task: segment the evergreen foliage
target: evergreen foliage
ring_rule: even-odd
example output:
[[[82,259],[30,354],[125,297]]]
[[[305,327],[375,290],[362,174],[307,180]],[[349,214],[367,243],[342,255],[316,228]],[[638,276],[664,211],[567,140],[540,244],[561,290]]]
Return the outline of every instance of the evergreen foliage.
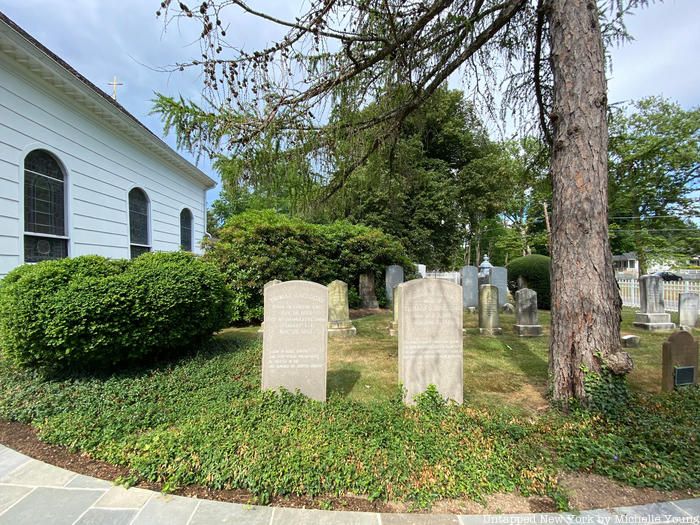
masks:
[[[343,222],[327,224],[314,224],[268,210],[259,211],[255,210],[233,216],[219,232],[219,237],[210,247],[205,257],[219,266],[233,295],[232,321],[236,323],[259,321],[263,316],[263,285],[275,278],[284,281],[297,279],[313,281],[325,285],[337,279],[347,282],[350,297],[357,301],[357,290],[360,273],[374,273],[379,303],[385,303],[383,282],[385,267],[392,264],[402,265],[408,279],[415,271],[402,243],[377,229]]]
[[[81,370],[112,369],[125,363],[170,355],[189,350],[226,325],[228,318],[229,293],[221,275],[214,266],[187,252],[145,254],[132,261],[112,260],[97,256],[84,256],[21,266],[9,273],[0,283],[0,345],[3,355],[18,365],[53,372]]]
[[[537,293],[538,309],[550,310],[551,306],[550,279],[550,258],[543,255],[534,254],[515,259],[509,263],[507,267],[508,275],[508,284],[509,288],[513,294],[518,290],[518,282],[520,278],[526,283],[526,287],[532,289]]]
[[[686,259],[700,252],[700,232],[694,219],[700,212],[696,196],[700,180],[700,108],[684,109],[674,102],[658,97],[648,97],[627,105],[615,108],[611,112],[609,149],[611,241],[614,253],[637,252],[641,273],[646,273],[651,262],[672,259]]]
[[[489,154],[499,146],[489,140],[483,125],[472,106],[461,91],[440,88],[428,99],[425,105],[404,121],[394,140],[381,145],[340,189],[324,203],[322,210],[325,216],[377,227],[401,240],[410,256],[431,268],[448,270],[461,266],[470,210],[464,204],[474,202],[465,200],[460,188],[463,170],[471,163]],[[382,95],[361,111],[350,108],[337,108],[333,117],[340,122],[353,122],[381,114],[390,100],[388,95]],[[337,142],[333,151],[339,165],[346,163],[353,154],[354,135],[351,141]],[[362,131],[368,141],[372,139],[373,130]],[[495,179],[500,174],[491,174]]]

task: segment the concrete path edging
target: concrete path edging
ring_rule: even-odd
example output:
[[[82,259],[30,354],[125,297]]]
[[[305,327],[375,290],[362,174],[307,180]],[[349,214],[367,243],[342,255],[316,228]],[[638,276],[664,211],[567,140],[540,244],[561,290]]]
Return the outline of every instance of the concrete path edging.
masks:
[[[138,488],[125,489],[110,482],[82,475],[36,460],[0,444],[0,525],[272,525],[522,525],[650,525],[681,524],[700,525],[700,498],[630,507],[585,511],[576,513],[477,515],[395,514],[311,510],[247,505],[168,495]]]

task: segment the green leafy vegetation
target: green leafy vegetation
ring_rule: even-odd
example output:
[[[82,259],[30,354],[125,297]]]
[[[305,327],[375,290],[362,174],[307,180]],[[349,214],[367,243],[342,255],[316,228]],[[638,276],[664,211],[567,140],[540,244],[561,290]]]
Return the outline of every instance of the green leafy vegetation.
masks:
[[[132,261],[112,260],[97,256],[84,256],[20,266],[0,282],[0,347],[5,357],[19,365],[53,372],[80,369],[110,369],[120,364],[187,351],[208,338],[228,322],[229,295],[222,276],[214,266],[189,253],[147,253]]]
[[[590,471],[613,478],[634,486],[662,489],[675,489],[679,488],[700,489],[700,477],[692,465],[697,465],[700,460],[700,447],[698,440],[700,425],[697,414],[700,409],[700,388],[694,387],[670,393],[653,395],[639,393],[631,395],[627,404],[617,406],[605,413],[598,411],[576,413],[549,439],[558,453],[562,466],[568,469]]]
[[[262,502],[274,495],[294,494],[319,495],[352,492],[372,498],[407,499],[422,507],[439,498],[466,496],[477,498],[496,491],[511,491],[518,487],[526,493],[546,494],[555,489],[554,467],[542,447],[536,424],[513,420],[507,415],[447,405],[428,392],[415,409],[404,407],[397,387],[389,398],[365,404],[334,393],[325,405],[297,395],[259,392],[261,348],[258,342],[242,343],[229,339],[212,342],[199,355],[176,362],[169,367],[118,374],[108,379],[79,379],[46,382],[31,372],[20,372],[3,366],[0,417],[35,423],[41,438],[132,469],[131,481],[144,480],[166,483],[170,488],[197,483],[216,488],[247,488]]]
[[[483,206],[485,199],[477,200],[475,194],[483,190],[475,182],[489,183],[467,170],[468,166],[499,149],[490,139],[474,108],[461,91],[439,88],[427,101],[424,107],[403,121],[395,139],[384,143],[354,172],[352,177],[321,207],[320,213],[328,217],[377,227],[401,240],[413,260],[435,268],[451,269],[462,265],[467,222],[473,227],[476,216],[471,208]],[[334,108],[333,119],[341,126],[380,116],[399,94],[387,93],[360,110],[353,106]],[[368,143],[377,135],[369,128],[335,144],[334,156],[338,165],[348,165],[356,154],[357,142]],[[494,192],[487,205],[492,214],[497,207],[489,205],[498,198]],[[461,188],[466,179],[475,183],[462,193]],[[500,173],[490,175],[492,179],[499,179]]]
[[[649,97],[611,109],[609,150],[611,241],[614,253],[636,252],[639,260],[640,275],[646,273],[650,264],[655,261],[676,260],[684,262],[700,250],[697,222],[692,218],[698,215],[698,205],[695,193],[700,179],[700,107],[685,109],[672,101],[659,97]]]
[[[348,284],[350,297],[355,302],[360,300],[357,291],[360,273],[371,273],[375,275],[378,299],[385,303],[383,284],[385,267],[392,264],[402,265],[408,277],[413,274],[414,268],[400,242],[376,229],[342,222],[318,225],[267,210],[246,212],[232,217],[220,231],[218,240],[212,245],[205,258],[216,263],[224,275],[233,295],[232,322],[237,323],[263,319],[263,285],[273,279],[285,280],[303,279],[325,284],[337,279],[343,280]]]
[[[546,310],[550,310],[551,304],[550,277],[550,257],[534,254],[515,259],[510,262],[507,267],[508,275],[508,286],[513,294],[518,288],[518,282],[521,278],[525,286],[537,292],[538,308]]]
[[[618,411],[579,410],[567,415],[545,408],[547,337],[524,340],[506,332],[501,338],[476,336],[475,316],[466,316],[465,359],[465,406],[446,404],[433,390],[423,394],[414,408],[403,406],[396,381],[396,339],[384,334],[389,315],[377,315],[357,320],[358,336],[353,340],[332,340],[329,351],[329,401],[322,404],[291,393],[260,393],[261,348],[254,328],[228,329],[200,347],[196,355],[175,359],[161,366],[128,370],[105,377],[78,376],[48,381],[35,372],[14,368],[7,360],[0,361],[0,418],[33,424],[42,439],[129,468],[128,482],[155,481],[170,489],[193,484],[222,489],[247,488],[259,503],[278,495],[336,496],[352,493],[374,499],[405,500],[415,507],[426,507],[438,499],[466,497],[479,500],[497,491],[549,496],[565,508],[566,498],[556,479],[562,468],[598,473],[632,485],[665,489],[700,489],[700,474],[691,466],[700,463],[698,412],[700,408],[700,389],[692,388],[670,394],[658,394],[661,334],[646,334],[641,348],[631,350],[640,365],[630,377],[629,399]],[[632,313],[626,310],[624,327],[630,327]],[[504,327],[513,322],[513,316],[503,316]]]

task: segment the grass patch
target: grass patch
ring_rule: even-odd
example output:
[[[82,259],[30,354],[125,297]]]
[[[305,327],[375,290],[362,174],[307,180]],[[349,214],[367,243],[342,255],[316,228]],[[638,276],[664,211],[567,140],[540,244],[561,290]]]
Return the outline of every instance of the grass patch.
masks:
[[[503,316],[504,337],[485,338],[474,334],[475,317],[465,316],[465,406],[446,405],[433,393],[427,393],[415,408],[404,407],[397,387],[396,340],[385,333],[389,315],[378,315],[356,320],[357,338],[331,340],[329,351],[329,402],[319,403],[293,394],[260,393],[261,346],[255,328],[225,330],[196,355],[154,368],[129,371],[107,377],[81,377],[47,380],[36,374],[13,369],[0,360],[0,418],[33,424],[43,439],[131,469],[130,482],[141,480],[163,483],[167,489],[195,484],[221,489],[249,489],[260,503],[278,495],[336,496],[353,493],[373,499],[404,500],[419,508],[443,498],[481,498],[498,491],[549,496],[563,502],[556,476],[561,469],[592,471],[641,487],[700,489],[700,473],[692,466],[700,463],[700,389],[694,388],[667,395],[654,394],[660,381],[660,345],[666,335],[643,333],[643,347],[632,351],[638,366],[630,379],[633,393],[626,408],[609,415],[579,411],[567,417],[545,409],[547,338],[521,339],[508,333],[513,316]]]

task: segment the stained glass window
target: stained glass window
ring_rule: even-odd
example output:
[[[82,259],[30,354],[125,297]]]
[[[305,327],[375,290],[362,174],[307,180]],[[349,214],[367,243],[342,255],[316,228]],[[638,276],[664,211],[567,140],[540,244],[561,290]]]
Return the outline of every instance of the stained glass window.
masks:
[[[192,251],[192,227],[193,217],[191,211],[186,208],[182,210],[180,217],[180,221],[181,249],[188,251]]]
[[[149,201],[144,191],[139,188],[135,188],[130,191],[128,196],[129,204],[130,246],[131,244],[131,258],[134,258],[143,253],[150,251],[149,232]]]
[[[65,258],[68,254],[68,241],[66,237],[65,210],[65,176],[59,163],[49,152],[42,150],[34,150],[26,156],[24,164],[24,246],[25,262],[36,262],[44,260]]]

